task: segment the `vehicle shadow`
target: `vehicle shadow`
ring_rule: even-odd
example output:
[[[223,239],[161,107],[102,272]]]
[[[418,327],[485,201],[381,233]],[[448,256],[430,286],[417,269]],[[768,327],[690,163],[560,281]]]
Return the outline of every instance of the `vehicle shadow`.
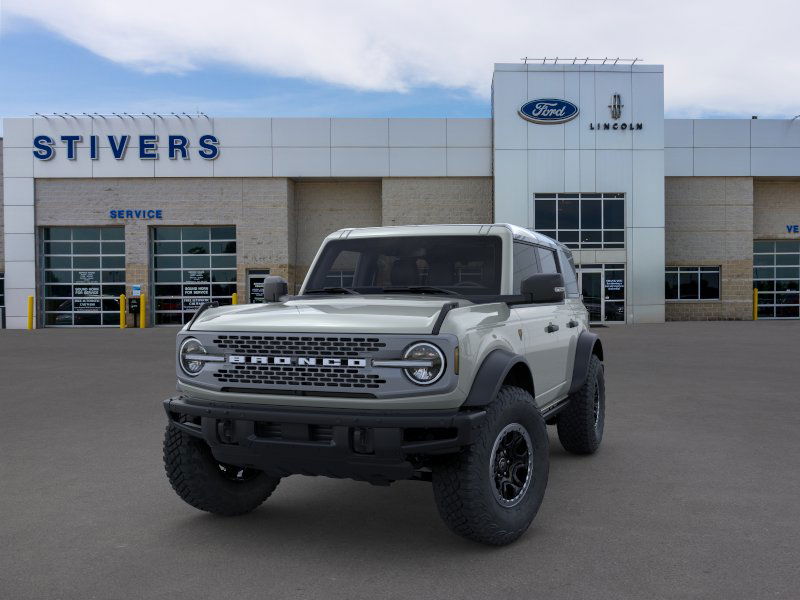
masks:
[[[215,516],[197,511],[188,512],[174,505],[175,513],[166,523],[162,533],[165,543],[181,546],[197,544],[199,538],[212,549],[225,550],[234,545],[241,551],[259,553],[262,557],[280,548],[285,554],[324,552],[325,560],[331,560],[331,551],[338,548],[344,552],[341,556],[352,556],[353,548],[368,548],[377,555],[389,552],[396,558],[411,557],[423,547],[428,552],[440,551],[449,555],[479,556],[489,552],[503,552],[502,548],[481,545],[453,534],[443,523],[438,514],[431,485],[425,482],[401,481],[386,487],[380,487],[361,482],[314,477],[293,476],[282,481],[273,495],[258,509],[247,515],[232,518]],[[533,547],[538,533],[547,528],[546,517],[548,501],[546,495],[542,508],[527,534],[509,548],[529,544]],[[564,452],[551,434],[551,469],[559,469],[558,464],[576,458]]]

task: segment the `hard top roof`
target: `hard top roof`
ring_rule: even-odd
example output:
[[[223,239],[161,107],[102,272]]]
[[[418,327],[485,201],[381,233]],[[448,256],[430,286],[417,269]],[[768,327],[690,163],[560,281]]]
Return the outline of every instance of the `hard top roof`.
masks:
[[[339,239],[355,237],[386,237],[394,235],[402,236],[415,235],[483,235],[498,234],[497,228],[507,229],[514,239],[551,247],[565,247],[553,239],[532,230],[508,223],[496,223],[494,224],[435,224],[353,228],[341,229],[329,235],[327,239]]]

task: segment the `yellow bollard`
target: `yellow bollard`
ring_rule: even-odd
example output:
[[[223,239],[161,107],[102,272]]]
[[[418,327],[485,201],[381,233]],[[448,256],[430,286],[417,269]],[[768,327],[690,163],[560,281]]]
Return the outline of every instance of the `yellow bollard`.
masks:
[[[146,321],[146,305],[145,307],[146,299],[146,294],[141,294],[139,301],[140,302],[139,309],[139,328],[146,328],[145,319]]]
[[[125,294],[121,294],[119,298],[120,318],[119,317],[120,323],[120,329],[126,328],[126,298]]]
[[[238,293],[234,292],[232,295],[232,305],[237,305],[238,303]]]
[[[754,288],[753,291],[753,320],[757,320],[758,316],[758,288]]]
[[[34,327],[34,296],[29,294],[27,305],[27,329],[31,331]]]

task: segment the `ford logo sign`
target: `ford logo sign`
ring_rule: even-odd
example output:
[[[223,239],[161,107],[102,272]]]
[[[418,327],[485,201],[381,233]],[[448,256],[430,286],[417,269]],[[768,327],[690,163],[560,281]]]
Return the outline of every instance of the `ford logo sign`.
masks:
[[[579,108],[571,102],[560,99],[545,98],[543,99],[537,99],[526,102],[519,110],[519,115],[523,118],[534,123],[543,124],[555,124],[568,122],[576,117],[579,112]]]

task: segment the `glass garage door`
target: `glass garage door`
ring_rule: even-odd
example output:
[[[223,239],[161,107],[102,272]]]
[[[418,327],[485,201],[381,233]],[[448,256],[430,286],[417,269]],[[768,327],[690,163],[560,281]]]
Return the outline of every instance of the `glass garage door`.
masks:
[[[49,227],[42,230],[40,253],[43,296],[44,324],[51,327],[66,326],[119,326],[119,296],[125,292],[125,248],[123,227]]]
[[[776,240],[774,241],[754,241],[753,271],[754,287],[758,289],[758,319],[800,319],[800,241]]]
[[[231,296],[236,290],[236,234],[234,226],[157,227],[153,229],[152,242],[152,263],[155,325],[183,324],[189,321],[200,305],[213,300],[222,305],[231,303]]]

